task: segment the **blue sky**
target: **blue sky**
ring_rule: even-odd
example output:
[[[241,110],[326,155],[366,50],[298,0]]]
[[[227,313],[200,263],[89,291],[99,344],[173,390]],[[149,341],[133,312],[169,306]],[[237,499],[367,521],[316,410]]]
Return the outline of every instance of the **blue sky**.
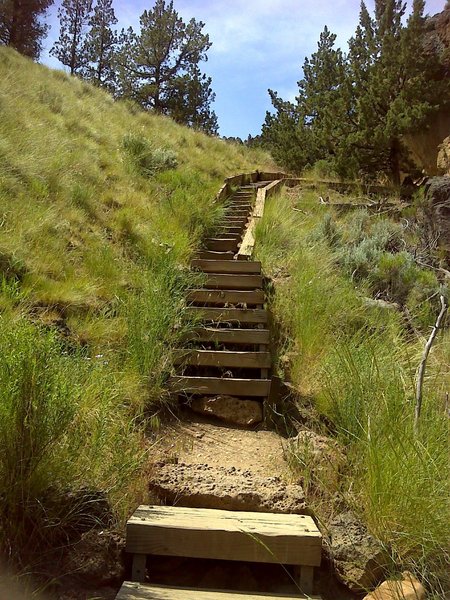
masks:
[[[284,99],[294,98],[297,89],[296,82],[301,76],[301,66],[305,57],[314,52],[320,33],[326,24],[337,36],[337,44],[344,49],[347,41],[354,32],[358,21],[360,0],[174,0],[175,8],[185,20],[195,17],[205,23],[204,31],[208,33],[213,44],[208,54],[209,59],[202,68],[213,80],[213,89],[216,94],[215,110],[218,116],[221,135],[246,138],[249,133],[253,135],[259,133],[266,113],[271,107],[267,88],[277,90]],[[115,0],[114,5],[120,28],[131,26],[138,31],[139,17],[143,11],[153,6],[153,0]],[[56,17],[58,0],[49,15],[51,28],[41,60],[52,67],[63,68],[58,61],[48,56],[48,51],[59,32],[59,24]],[[445,0],[426,0],[426,12],[432,15],[443,10]],[[373,3],[369,0],[367,4],[371,8]]]

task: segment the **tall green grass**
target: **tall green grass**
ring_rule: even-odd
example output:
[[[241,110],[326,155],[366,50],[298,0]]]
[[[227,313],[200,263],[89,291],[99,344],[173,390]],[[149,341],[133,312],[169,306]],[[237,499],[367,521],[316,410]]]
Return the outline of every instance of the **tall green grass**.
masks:
[[[257,253],[267,274],[273,277],[274,290],[271,296],[271,311],[280,335],[278,368],[297,388],[299,395],[314,399],[316,406],[333,421],[337,439],[345,449],[348,461],[345,474],[338,484],[335,474],[322,484],[332,496],[337,491],[352,509],[356,511],[390,550],[398,569],[408,568],[416,572],[440,599],[449,585],[445,564],[448,559],[447,531],[449,486],[448,451],[448,419],[445,408],[445,394],[449,384],[449,333],[440,336],[430,359],[425,392],[426,413],[422,418],[419,438],[413,432],[415,371],[420,359],[423,341],[413,337],[405,331],[401,316],[396,311],[367,305],[365,299],[371,291],[371,274],[355,283],[340,266],[340,256],[327,235],[335,233],[340,220],[330,209],[300,202],[293,196],[283,195],[270,199],[257,233]],[[328,501],[315,497],[313,491],[310,499],[319,513],[329,511]],[[293,451],[291,462],[301,475],[306,462]]]
[[[132,507],[123,500],[132,478],[138,477],[144,463],[145,449],[142,432],[135,424],[119,380],[101,358],[90,358],[85,352],[70,350],[53,331],[47,331],[24,320],[11,321],[0,317],[0,482],[1,510],[0,545],[4,554],[15,563],[32,564],[42,559],[41,553],[49,552],[88,528],[96,525],[100,507],[108,502],[110,509],[109,518],[117,522]]]

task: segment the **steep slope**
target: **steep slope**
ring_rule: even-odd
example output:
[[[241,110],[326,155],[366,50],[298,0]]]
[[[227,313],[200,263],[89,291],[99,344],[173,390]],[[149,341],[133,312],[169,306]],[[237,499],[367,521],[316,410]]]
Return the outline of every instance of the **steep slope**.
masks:
[[[187,266],[198,241],[215,223],[224,209],[213,201],[225,175],[271,166],[267,157],[180,126],[166,118],[144,113],[131,103],[115,102],[109,95],[76,79],[35,64],[7,48],[0,48],[0,493],[2,497],[0,547],[8,559],[34,570],[38,561],[49,561],[42,549],[55,549],[85,530],[87,513],[97,522],[118,522],[136,505],[145,486],[145,470],[150,447],[144,433],[147,422],[158,428],[157,410],[167,398],[165,382],[172,368],[172,350],[188,324],[183,321],[184,291],[193,278]]]

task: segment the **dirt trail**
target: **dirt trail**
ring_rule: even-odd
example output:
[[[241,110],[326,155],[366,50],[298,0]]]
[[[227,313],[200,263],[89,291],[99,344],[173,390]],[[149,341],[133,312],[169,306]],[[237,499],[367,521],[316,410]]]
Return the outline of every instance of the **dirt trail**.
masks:
[[[187,464],[205,464],[216,467],[233,467],[251,471],[256,474],[269,477],[277,476],[287,481],[291,481],[292,477],[284,457],[283,451],[282,438],[274,432],[260,429],[255,431],[232,428],[213,423],[189,413],[185,413],[180,420],[166,427],[163,435],[158,445],[157,453],[161,460],[175,459]]]

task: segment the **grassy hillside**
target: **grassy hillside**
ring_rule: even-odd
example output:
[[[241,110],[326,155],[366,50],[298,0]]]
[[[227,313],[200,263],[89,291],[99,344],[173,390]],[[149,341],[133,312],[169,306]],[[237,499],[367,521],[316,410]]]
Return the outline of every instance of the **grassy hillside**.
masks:
[[[152,415],[165,396],[164,382],[171,368],[171,351],[183,327],[183,293],[192,278],[185,266],[202,236],[211,228],[223,209],[212,201],[225,176],[269,166],[266,154],[245,150],[180,126],[168,119],[144,113],[131,104],[115,102],[109,95],[65,74],[36,65],[7,48],[0,48],[0,493],[2,497],[0,544],[13,561],[33,562],[37,548],[50,547],[80,530],[86,498],[91,502],[93,489],[110,503],[116,521],[136,503],[145,484],[141,477],[149,450],[144,437],[142,415]],[[25,551],[32,548],[34,557]]]
[[[319,195],[333,197],[333,190],[305,190],[287,192],[270,200],[257,231],[257,252],[267,274],[273,278],[274,292],[271,297],[271,309],[278,338],[277,368],[282,376],[293,383],[303,404],[313,403],[333,424],[333,433],[347,455],[347,466],[341,474],[329,469],[317,477],[308,461],[308,449],[293,449],[290,458],[294,470],[303,480],[310,504],[325,522],[338,503],[355,511],[391,553],[394,573],[406,568],[416,572],[434,593],[433,598],[444,598],[449,588],[447,531],[448,467],[448,420],[446,398],[450,385],[450,333],[448,328],[439,334],[428,361],[424,392],[424,406],[417,437],[413,430],[415,398],[415,378],[425,342],[439,310],[438,292],[449,295],[433,271],[417,266],[411,253],[419,247],[419,232],[414,224],[414,206],[401,220],[360,209],[342,213],[318,203]],[[376,303],[374,297],[390,302]]]

